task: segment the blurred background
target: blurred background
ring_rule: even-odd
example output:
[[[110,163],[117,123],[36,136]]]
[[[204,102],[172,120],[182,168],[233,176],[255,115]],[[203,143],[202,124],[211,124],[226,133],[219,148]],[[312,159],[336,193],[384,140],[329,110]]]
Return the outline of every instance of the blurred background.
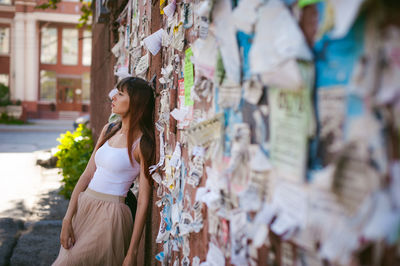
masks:
[[[27,1],[3,0],[0,3],[0,187],[0,265],[50,265],[58,253],[59,245],[59,233],[68,202],[66,198],[59,194],[63,176],[56,166],[57,159],[54,155],[57,151],[60,134],[76,129],[79,123],[88,124],[90,101],[90,74],[92,51],[92,37],[90,23],[86,24],[81,19],[85,11],[90,12],[91,1],[58,1],[57,6],[50,1]],[[90,155],[90,147],[85,152]]]
[[[49,8],[45,9],[36,8],[45,1],[6,1],[1,1],[0,26],[1,45],[0,58],[0,82],[9,87],[10,99],[14,104],[19,103],[23,108],[24,115],[23,119],[72,119],[89,112],[90,96],[90,76],[92,37],[89,27],[77,27],[81,14],[82,3],[78,1],[62,1],[56,9]]]

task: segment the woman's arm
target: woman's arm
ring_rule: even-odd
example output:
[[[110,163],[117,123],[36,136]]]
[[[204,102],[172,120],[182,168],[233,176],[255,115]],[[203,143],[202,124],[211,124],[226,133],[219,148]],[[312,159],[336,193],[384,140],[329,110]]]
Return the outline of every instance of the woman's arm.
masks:
[[[84,171],[80,177],[74,189],[73,190],[71,197],[66,214],[65,215],[63,221],[70,222],[71,222],[72,218],[76,212],[77,207],[77,203],[79,194],[85,190],[93,176],[96,169],[95,161],[94,160],[95,154],[98,148],[99,148],[100,142],[104,137],[108,124],[103,128],[103,129],[101,133],[88,163]]]
[[[65,215],[63,220],[62,225],[60,236],[60,243],[65,249],[69,249],[75,242],[75,238],[72,226],[72,218],[76,212],[77,206],[78,197],[81,192],[85,190],[94,174],[96,167],[94,160],[95,154],[98,149],[100,144],[100,140],[104,138],[105,133],[107,126],[107,124],[103,129],[91,156],[86,168],[80,177],[76,185],[73,190],[67,211]]]
[[[140,150],[140,145],[137,146],[139,150],[140,164],[139,187],[139,192],[137,208],[135,218],[133,231],[130,244],[127,255],[127,257],[131,256],[133,261],[136,260],[139,244],[143,231],[147,215],[148,204],[150,199],[151,191],[151,185],[148,179],[145,175],[144,163],[144,159]]]

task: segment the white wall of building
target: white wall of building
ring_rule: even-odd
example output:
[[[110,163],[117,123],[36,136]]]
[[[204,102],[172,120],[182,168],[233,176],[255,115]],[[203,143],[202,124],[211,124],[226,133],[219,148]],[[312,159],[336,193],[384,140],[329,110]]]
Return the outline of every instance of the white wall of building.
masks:
[[[39,90],[38,85],[39,59],[38,50],[39,52],[38,45],[39,43],[38,38],[38,27],[36,18],[29,13],[28,13],[26,17],[25,50],[25,82],[24,93],[26,101],[34,101],[38,100],[38,94]]]
[[[16,99],[25,100],[25,13],[16,13],[14,19],[14,31],[11,35],[13,36],[14,40],[13,45],[11,48],[12,54],[12,58],[14,58],[14,62],[13,66],[15,68],[10,71],[14,79],[14,87],[12,90],[13,93],[12,98]]]
[[[11,95],[12,99],[17,99],[25,101],[38,101],[39,83],[39,38],[40,34],[39,23],[40,21],[51,22],[70,23],[77,24],[81,15],[64,14],[39,12],[27,13],[16,12],[11,29],[12,42],[11,43],[11,64],[10,79]]]

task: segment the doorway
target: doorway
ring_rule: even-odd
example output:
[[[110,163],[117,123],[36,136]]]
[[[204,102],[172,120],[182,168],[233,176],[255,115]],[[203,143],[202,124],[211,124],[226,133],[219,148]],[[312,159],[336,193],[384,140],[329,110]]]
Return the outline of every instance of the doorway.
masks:
[[[57,80],[57,111],[82,111],[82,98],[81,79],[80,77],[76,78],[62,78],[58,77]]]

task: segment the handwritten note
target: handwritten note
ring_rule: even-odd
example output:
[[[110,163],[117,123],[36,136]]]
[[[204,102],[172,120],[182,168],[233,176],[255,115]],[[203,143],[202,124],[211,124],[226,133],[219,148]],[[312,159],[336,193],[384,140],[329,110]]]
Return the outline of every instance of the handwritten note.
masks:
[[[135,69],[135,73],[138,75],[145,73],[149,66],[149,57],[147,52],[146,55],[142,56],[139,61]]]

